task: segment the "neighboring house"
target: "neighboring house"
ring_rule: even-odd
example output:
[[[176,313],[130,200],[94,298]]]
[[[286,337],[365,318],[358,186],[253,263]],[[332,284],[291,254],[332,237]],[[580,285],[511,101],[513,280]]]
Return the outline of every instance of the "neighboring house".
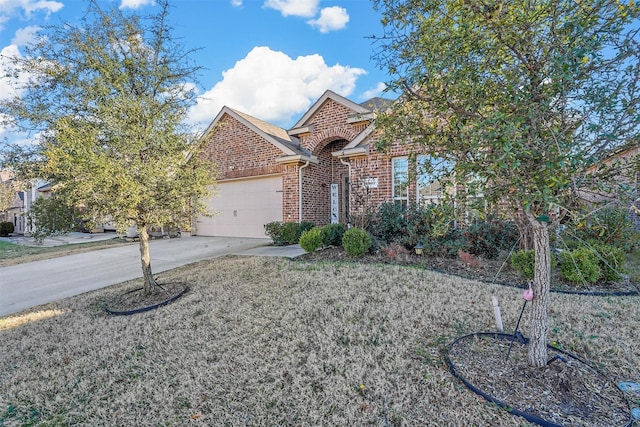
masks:
[[[14,234],[29,234],[30,230],[27,219],[27,215],[36,199],[43,197],[47,197],[50,193],[51,187],[46,181],[35,179],[23,184],[19,187],[13,186],[14,195],[12,203],[8,210],[4,212],[0,212],[0,220],[5,221],[13,222],[14,226]],[[13,173],[4,170],[0,172],[0,185],[11,185],[14,181]]]
[[[375,149],[376,134],[373,123],[376,112],[386,110],[392,101],[380,98],[357,104],[331,91],[326,91],[288,131],[228,107],[222,109],[205,132],[203,137],[207,152],[217,163],[217,194],[207,201],[211,210],[218,213],[212,217],[197,216],[192,227],[192,234],[214,236],[265,237],[264,224],[274,221],[296,222],[309,221],[319,225],[331,223],[349,223],[353,215],[369,207],[392,201],[404,204],[437,201],[441,196],[442,188],[426,176],[415,173],[415,163],[411,161],[407,144],[394,144],[389,151],[380,152]],[[417,162],[425,162],[425,157],[418,157]]]

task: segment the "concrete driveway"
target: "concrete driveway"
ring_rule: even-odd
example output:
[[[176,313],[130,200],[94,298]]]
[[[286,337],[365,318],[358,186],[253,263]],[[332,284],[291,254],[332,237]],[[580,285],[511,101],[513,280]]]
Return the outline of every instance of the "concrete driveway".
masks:
[[[0,268],[0,316],[5,316],[25,309],[140,277],[142,276],[138,244],[99,250],[8,267]],[[174,239],[153,240],[150,244],[151,263],[154,274],[194,262],[231,254],[293,257],[305,252],[297,246],[280,248],[269,246],[271,239],[208,237],[193,236]]]

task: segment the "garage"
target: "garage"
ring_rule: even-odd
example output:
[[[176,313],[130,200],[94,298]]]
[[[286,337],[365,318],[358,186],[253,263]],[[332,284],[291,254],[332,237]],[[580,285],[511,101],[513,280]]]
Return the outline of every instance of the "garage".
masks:
[[[265,238],[264,224],[275,221],[282,221],[282,175],[273,176],[242,180],[227,181],[218,183],[218,193],[206,202],[209,210],[217,214],[212,217],[198,216],[195,226],[195,234],[203,236],[215,236]]]

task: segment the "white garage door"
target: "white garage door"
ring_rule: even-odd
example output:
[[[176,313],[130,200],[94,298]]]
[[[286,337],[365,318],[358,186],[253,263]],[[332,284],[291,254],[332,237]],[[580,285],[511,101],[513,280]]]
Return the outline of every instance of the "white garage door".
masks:
[[[263,238],[267,237],[264,232],[264,224],[275,221],[282,221],[282,176],[272,176],[270,177],[224,182],[218,184],[218,194],[214,196],[207,202],[210,210],[218,213],[212,217],[206,217],[198,216],[196,224],[196,234],[204,236],[249,237]]]

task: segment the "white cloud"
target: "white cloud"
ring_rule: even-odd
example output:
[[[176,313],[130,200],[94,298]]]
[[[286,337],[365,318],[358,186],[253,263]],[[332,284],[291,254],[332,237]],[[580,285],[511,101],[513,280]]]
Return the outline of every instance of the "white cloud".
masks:
[[[386,88],[386,84],[382,82],[379,82],[375,87],[368,90],[362,93],[359,97],[361,100],[365,101],[381,95],[382,93]]]
[[[283,126],[289,126],[293,117],[302,113],[328,88],[344,96],[349,96],[355,88],[357,78],[367,72],[362,69],[339,65],[328,66],[321,55],[317,54],[292,58],[281,52],[274,51],[267,47],[255,47],[245,58],[237,62],[234,67],[223,72],[223,80],[217,83],[213,88],[202,94],[198,103],[190,110],[189,121],[200,126],[207,126],[225,105],[269,122]]]
[[[20,94],[20,91],[15,90],[16,84],[18,88],[27,81],[28,77],[22,73],[18,74],[18,76],[12,76],[10,61],[14,58],[21,58],[22,56],[17,45],[13,44],[5,47],[0,51],[0,99],[8,99]]]
[[[37,36],[37,32],[42,28],[38,26],[29,26],[17,30],[14,37],[11,42],[12,45],[21,46],[25,46],[31,43],[36,41]]]
[[[28,19],[30,19],[32,14],[36,12],[43,11],[48,15],[56,12],[63,8],[63,3],[57,1],[45,0],[0,0],[0,32],[4,27],[4,23],[17,15],[22,15]]]
[[[291,15],[301,17],[313,17],[317,12],[319,0],[265,0],[264,7],[271,8],[279,11],[284,17]]]
[[[243,0],[229,0],[231,1],[231,5],[235,7],[241,7],[243,4]]]
[[[328,33],[329,31],[333,31],[343,29],[349,21],[349,16],[346,9],[338,6],[323,8],[318,19],[313,19],[306,22],[313,27],[318,28],[321,33]]]
[[[155,4],[154,0],[122,0],[119,8],[122,9],[138,9],[145,6],[153,5]]]

